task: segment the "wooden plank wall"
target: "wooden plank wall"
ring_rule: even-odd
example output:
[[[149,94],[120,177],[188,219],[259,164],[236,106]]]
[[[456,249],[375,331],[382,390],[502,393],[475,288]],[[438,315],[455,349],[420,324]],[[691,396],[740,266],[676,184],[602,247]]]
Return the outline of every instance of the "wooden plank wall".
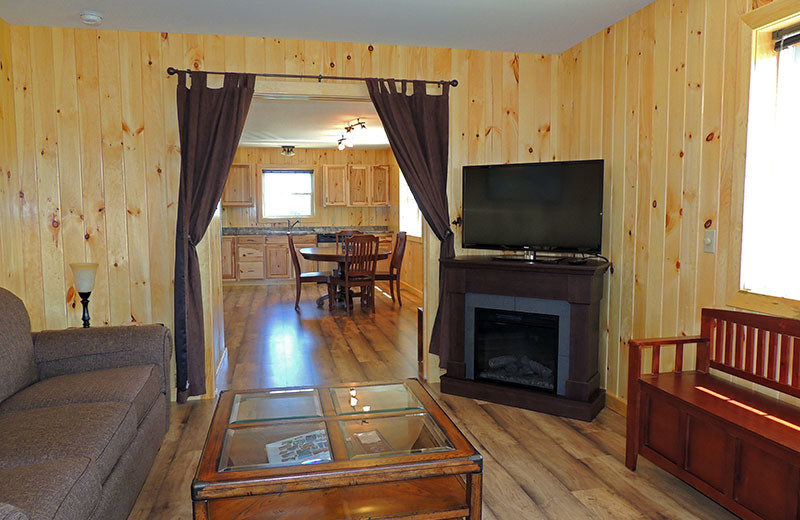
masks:
[[[21,240],[21,235],[17,226],[12,225],[11,219],[6,219],[15,211],[14,204],[19,192],[18,186],[19,178],[16,162],[16,127],[15,122],[13,77],[12,70],[10,26],[0,19],[0,252],[12,247]],[[19,278],[14,274],[22,270],[21,259],[14,257],[7,258],[0,253],[0,286],[5,287],[17,294],[23,294],[23,287],[18,283]]]
[[[370,150],[351,148],[341,151],[337,149],[306,149],[296,148],[296,155],[292,157],[282,156],[279,148],[243,148],[238,149],[234,161],[238,164],[251,164],[252,184],[255,188],[259,186],[260,166],[273,166],[278,165],[298,167],[313,167],[315,171],[315,183],[316,213],[313,219],[304,219],[303,225],[332,226],[363,225],[384,225],[394,232],[398,228],[398,190],[397,177],[399,171],[390,149]],[[324,207],[322,203],[323,199],[323,164],[345,164],[390,165],[390,206],[377,208],[339,207]],[[255,207],[247,208],[230,207],[222,210],[222,227],[248,227],[259,226],[257,213]]]
[[[174,228],[180,159],[175,104],[176,77],[166,76],[165,67],[238,71],[420,78],[457,78],[461,84],[451,91],[450,205],[454,217],[459,212],[461,166],[473,163],[527,161],[556,157],[558,125],[555,120],[557,58],[545,55],[245,37],[10,26],[13,73],[17,175],[14,190],[4,190],[1,206],[3,226],[12,226],[17,234],[0,251],[0,265],[9,278],[2,281],[25,300],[35,329],[78,326],[80,314],[67,264],[87,259],[101,264],[91,304],[94,323],[161,322],[172,325],[172,277]],[[205,298],[215,298],[222,276],[213,259],[220,237],[217,224],[213,224],[200,251],[204,273],[212,287]],[[210,301],[205,312],[213,337],[221,337],[220,302]],[[425,306],[426,332],[429,338],[438,291],[427,290]],[[439,246],[428,230],[425,265],[436,267]],[[428,268],[425,287],[437,287],[438,269]],[[0,53],[9,48],[0,35]]]
[[[599,158],[606,159],[603,253],[613,261],[614,271],[607,276],[602,320],[605,331],[601,355],[606,360],[604,384],[610,394],[626,398],[627,341],[632,337],[698,333],[700,308],[710,306],[725,307],[730,289],[737,283],[747,102],[748,93],[737,79],[749,70],[749,49],[742,48],[740,15],[751,8],[750,0],[659,0],[559,56],[559,145],[564,159]],[[702,241],[705,229],[717,230],[717,253],[704,253]]]
[[[423,296],[425,267],[423,264],[423,238],[408,236],[406,250],[404,255],[401,276],[401,285],[418,296]]]

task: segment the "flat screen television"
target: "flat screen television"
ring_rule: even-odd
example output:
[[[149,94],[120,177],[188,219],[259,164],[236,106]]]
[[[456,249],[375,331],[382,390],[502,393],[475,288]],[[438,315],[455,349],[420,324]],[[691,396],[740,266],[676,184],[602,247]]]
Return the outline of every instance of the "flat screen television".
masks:
[[[501,250],[600,253],[601,247],[603,204],[603,160],[574,161],[470,166],[463,167],[463,223],[462,244],[464,248],[494,249]]]

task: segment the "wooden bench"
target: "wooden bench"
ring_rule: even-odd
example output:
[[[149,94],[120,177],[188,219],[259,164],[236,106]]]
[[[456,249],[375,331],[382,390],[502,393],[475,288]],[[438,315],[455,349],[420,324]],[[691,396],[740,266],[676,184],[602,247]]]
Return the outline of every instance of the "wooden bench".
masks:
[[[796,320],[724,310],[702,309],[700,336],[630,340],[629,360],[626,466],[635,471],[639,454],[685,481],[737,515],[746,519],[799,519],[798,498],[800,494],[800,408],[728,381],[725,373],[800,399],[800,321]],[[696,371],[683,371],[683,351],[686,344],[696,344]],[[652,350],[650,366],[642,370],[643,353]],[[674,368],[665,371],[666,364]]]

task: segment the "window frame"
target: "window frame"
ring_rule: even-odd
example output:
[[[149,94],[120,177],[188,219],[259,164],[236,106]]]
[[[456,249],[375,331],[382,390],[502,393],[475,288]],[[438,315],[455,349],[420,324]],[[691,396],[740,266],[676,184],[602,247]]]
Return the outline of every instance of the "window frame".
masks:
[[[315,165],[300,165],[262,164],[257,166],[258,170],[257,181],[257,217],[259,223],[267,224],[284,222],[288,219],[298,219],[303,223],[311,223],[316,222],[318,215],[319,203],[317,199],[320,191],[318,184],[319,180],[318,169]],[[264,170],[295,171],[311,172],[312,176],[312,215],[301,217],[288,216],[280,217],[265,217],[263,213],[263,178]]]
[[[745,156],[746,152],[750,108],[751,79],[756,61],[761,57],[758,53],[759,43],[765,45],[768,33],[785,25],[791,25],[800,21],[800,9],[797,0],[776,0],[771,3],[742,15],[739,19],[742,23],[740,49],[742,49],[742,59],[749,59],[748,66],[741,67],[737,89],[748,94],[743,97],[745,119],[742,123],[745,129],[740,144],[741,153],[737,159],[740,163],[740,168],[735,168],[738,178],[734,179],[737,187],[734,193],[737,199],[731,202],[736,214],[732,222],[738,223],[737,233],[732,233],[733,240],[729,262],[731,274],[726,305],[730,307],[739,308],[774,315],[792,318],[800,317],[800,300],[791,299],[767,295],[741,290],[742,227],[744,220],[744,182],[746,174]]]

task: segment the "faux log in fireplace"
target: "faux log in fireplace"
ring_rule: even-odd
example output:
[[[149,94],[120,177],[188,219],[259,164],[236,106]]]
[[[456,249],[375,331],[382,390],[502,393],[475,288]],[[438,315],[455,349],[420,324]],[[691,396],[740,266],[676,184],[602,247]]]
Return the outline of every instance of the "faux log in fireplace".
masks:
[[[603,276],[608,267],[606,262],[591,259],[582,265],[571,265],[566,260],[553,264],[506,261],[477,256],[465,256],[442,261],[445,284],[443,323],[449,356],[446,373],[441,380],[441,392],[520,407],[588,421],[593,419],[604,405],[605,395],[600,386],[598,367],[599,305],[602,296]]]

